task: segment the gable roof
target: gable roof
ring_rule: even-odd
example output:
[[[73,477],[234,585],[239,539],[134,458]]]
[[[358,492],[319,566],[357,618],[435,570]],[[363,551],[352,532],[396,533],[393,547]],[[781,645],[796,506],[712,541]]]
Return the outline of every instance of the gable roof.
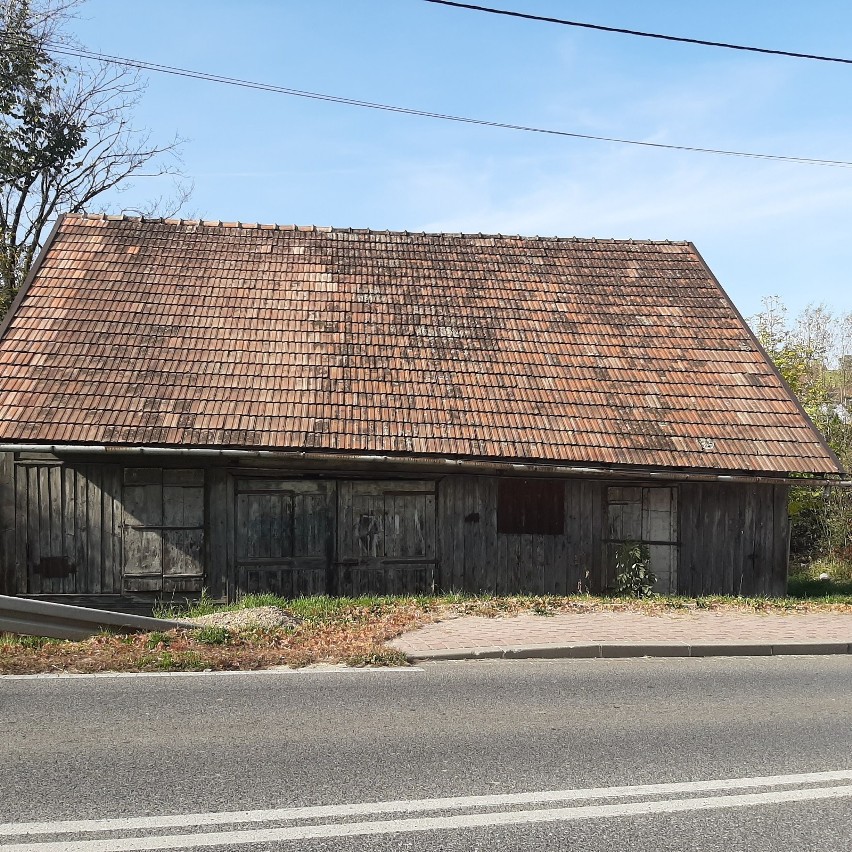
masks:
[[[67,216],[60,222],[0,341],[0,443],[182,446],[330,451],[732,471],[837,474],[839,466],[691,244],[397,232]]]

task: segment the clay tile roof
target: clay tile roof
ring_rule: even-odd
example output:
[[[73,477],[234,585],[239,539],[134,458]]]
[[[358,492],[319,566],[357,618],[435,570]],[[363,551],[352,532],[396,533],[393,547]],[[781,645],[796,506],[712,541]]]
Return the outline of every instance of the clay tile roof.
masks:
[[[690,243],[440,234],[69,216],[62,221],[0,341],[0,441],[7,443],[66,443],[283,449],[551,461],[580,465],[634,465],[705,470],[837,474],[839,465],[792,397]]]

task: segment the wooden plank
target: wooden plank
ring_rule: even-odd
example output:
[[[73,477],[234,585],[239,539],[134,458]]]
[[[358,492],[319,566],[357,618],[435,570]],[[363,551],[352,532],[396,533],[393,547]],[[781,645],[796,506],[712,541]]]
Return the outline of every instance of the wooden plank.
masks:
[[[205,482],[205,470],[202,468],[193,468],[189,469],[177,468],[164,468],[162,471],[162,482],[164,486],[193,486],[203,490]]]
[[[680,554],[679,593],[689,596],[696,596],[700,589],[700,567],[698,563],[698,555],[700,551],[699,520],[703,498],[703,492],[697,483],[683,483],[680,487],[680,526],[679,535],[681,543]]]
[[[160,527],[163,523],[163,493],[162,486],[158,484],[126,484],[123,489],[124,523],[133,526]],[[90,483],[100,495],[100,484],[102,476],[102,468],[98,466],[92,466],[90,472]],[[90,499],[94,493],[90,490]],[[98,501],[102,500],[99,495]]]
[[[510,577],[508,572],[510,543],[509,545],[509,537],[505,535],[498,535],[496,570],[495,573],[495,588],[493,593],[500,595],[510,594]],[[474,591],[480,591],[475,588]]]
[[[87,465],[76,465],[74,469],[74,560],[77,567],[78,579],[78,587],[85,590],[81,594],[101,594],[103,591],[100,573],[95,574],[91,573],[88,555],[88,540],[89,536],[88,521],[88,498]]]
[[[91,464],[87,466],[86,489],[86,508],[88,531],[87,553],[88,559],[88,572],[90,577],[97,577],[97,583],[101,591],[105,591],[111,587],[110,578],[112,572],[104,564],[103,555],[103,497],[101,490],[102,469],[100,465]]]
[[[202,527],[204,523],[204,487],[191,487],[168,485],[163,485],[163,525],[169,527],[181,526],[188,527]]]
[[[520,543],[519,536],[515,534],[499,534],[500,547],[500,563],[499,574],[503,580],[503,594],[513,594],[517,593],[520,579],[519,574]]]
[[[497,477],[481,477],[479,490],[480,500],[480,542],[483,587],[493,594],[496,589],[496,580],[498,569],[498,506]]]
[[[774,509],[774,569],[771,577],[769,594],[776,596],[786,595],[788,578],[789,560],[790,527],[789,506],[789,486],[783,485],[772,485]]]
[[[751,588],[751,595],[764,595],[768,586],[767,577],[767,563],[771,558],[771,550],[767,548],[767,542],[771,542],[771,536],[767,532],[767,526],[771,527],[771,515],[767,498],[766,486],[759,484],[755,486],[754,503],[754,513],[753,566]]]
[[[179,575],[203,577],[203,529],[165,529],[162,533],[162,575]]]
[[[249,557],[266,557],[270,556],[265,547],[266,542],[263,535],[263,526],[265,514],[265,504],[271,499],[266,495],[250,495],[245,495],[245,523],[243,527],[244,539],[244,556]]]
[[[249,551],[249,538],[248,534],[249,522],[248,514],[249,510],[249,495],[237,493],[236,496],[236,525],[235,523],[236,559],[241,560],[249,557],[252,555]]]
[[[427,557],[432,560],[437,560],[437,531],[436,527],[437,519],[437,498],[435,494],[427,494],[423,496],[423,512],[422,533],[424,544],[424,552]]]
[[[146,576],[125,576],[123,580],[123,589],[127,592],[159,592],[163,590],[163,579],[161,574]]]
[[[704,594],[715,594],[724,587],[725,562],[728,557],[725,541],[726,517],[729,510],[728,498],[725,492],[725,485],[714,485],[712,490],[714,503],[708,535],[708,564],[705,570]]]
[[[27,474],[27,551],[26,555],[27,579],[26,587],[27,593],[36,594],[43,592],[40,573],[36,573],[36,567],[40,564],[41,558],[42,537],[40,529],[41,525],[40,500],[40,484],[39,467],[30,465],[26,468]]]
[[[30,528],[29,513],[29,499],[28,495],[29,483],[28,467],[20,464],[14,464],[15,486],[15,515],[16,519],[15,538],[15,577],[13,586],[15,594],[26,594],[28,590],[29,534]]]
[[[725,489],[727,506],[723,539],[725,543],[724,549],[722,586],[726,594],[736,594],[739,577],[739,566],[741,561],[742,547],[743,494],[741,484],[728,484]]]
[[[67,562],[71,570],[63,585],[62,594],[81,593],[86,592],[85,583],[85,574],[77,567],[76,559],[76,470],[64,464],[61,470],[62,504],[62,556]]]
[[[37,482],[36,501],[34,508],[39,520],[39,558],[37,562],[34,561],[32,568],[33,572],[38,572],[39,582],[39,592],[44,593],[56,592],[55,584],[42,572],[42,561],[52,556],[51,513],[50,477],[51,467],[58,470],[58,466],[38,465],[36,469]]]
[[[518,589],[523,593],[539,594],[542,590],[542,571],[543,553],[540,545],[541,535],[523,534],[519,539]]]
[[[437,536],[436,547],[437,561],[436,578],[436,591],[445,594],[455,591],[454,563],[455,555],[455,526],[452,520],[454,516],[450,508],[453,501],[454,491],[452,484],[456,478],[444,476],[437,484],[436,495],[436,532]]]
[[[469,476],[465,478],[461,496],[463,501],[461,509],[464,518],[472,519],[463,527],[463,578],[468,588],[475,593],[493,593],[497,582],[490,574],[485,552],[485,535],[483,523],[489,496],[486,478],[479,476]]]
[[[227,538],[227,547],[225,553],[227,562],[226,569],[225,585],[227,598],[230,602],[236,599],[238,592],[238,574],[236,554],[237,550],[236,537],[237,522],[236,511],[236,486],[234,477],[226,474],[225,478],[226,488],[225,510],[226,514],[225,531]],[[216,558],[213,553],[211,561]]]
[[[64,466],[51,466],[45,468],[48,476],[49,496],[50,540],[49,552],[51,556],[61,557],[64,553],[64,491],[63,478]]]
[[[670,490],[669,531],[669,541],[674,543],[670,550],[671,594],[678,594],[678,576],[680,568],[679,526],[680,510],[680,494],[678,486],[672,486]]]
[[[746,595],[754,595],[755,581],[754,561],[755,557],[755,510],[757,506],[757,486],[753,484],[745,484],[740,490],[742,502],[742,519],[741,523],[742,531],[741,562],[739,569],[739,575],[735,588],[737,594]]]
[[[14,594],[16,590],[15,573],[15,549],[16,545],[15,522],[15,476],[14,453],[0,453],[0,594]]]
[[[284,556],[292,557],[296,554],[295,541],[297,520],[296,515],[296,495],[294,491],[281,493],[270,507],[271,513],[269,520],[269,534],[271,539],[278,542],[276,549]],[[304,521],[300,516],[298,520],[300,524]],[[270,550],[274,546],[270,545]]]
[[[227,586],[226,582],[227,568],[228,533],[226,504],[228,497],[226,480],[227,474],[223,469],[213,468],[208,473],[209,505],[207,516],[206,536],[207,546],[204,557],[205,571],[205,583],[212,597],[219,599],[227,597]]]
[[[596,513],[593,499],[592,484],[587,482],[577,482],[576,487],[575,498],[577,502],[576,509],[576,537],[574,543],[576,573],[578,585],[581,581],[585,590],[598,590],[603,587],[604,579],[600,570],[601,540],[605,532],[604,519],[600,512]]]
[[[475,589],[484,591],[490,594],[496,593],[499,572],[498,543],[500,537],[498,533],[498,478],[493,476],[480,476],[475,479],[475,503],[467,508],[479,515],[479,520],[472,531],[474,535],[473,541],[475,545]]]
[[[119,593],[122,589],[123,543],[122,475],[122,469],[115,464],[104,468],[104,491],[105,499],[111,510],[112,524],[110,533],[111,543],[108,562],[104,567],[104,577],[105,587],[111,593]]]
[[[163,473],[162,468],[156,467],[125,467],[123,473],[123,481],[125,485],[138,485],[140,486],[153,485],[161,486],[163,481]]]

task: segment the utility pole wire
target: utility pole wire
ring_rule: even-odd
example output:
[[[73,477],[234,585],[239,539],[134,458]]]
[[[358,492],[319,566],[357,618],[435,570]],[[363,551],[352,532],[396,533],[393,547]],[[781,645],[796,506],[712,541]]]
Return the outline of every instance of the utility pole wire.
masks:
[[[852,161],[772,154],[663,143],[596,135],[453,115],[296,89],[273,84],[247,80],[156,63],[51,44],[51,50],[57,54],[110,63],[150,71],[226,85],[375,110],[479,126],[591,141],[604,142],[656,149],[698,153],[809,165],[848,168],[852,167]]]
[[[472,11],[482,12],[516,18],[586,29],[689,44],[794,58],[852,65],[852,59],[765,48],[655,33],[575,21],[465,3],[452,0],[425,0],[425,2]]]

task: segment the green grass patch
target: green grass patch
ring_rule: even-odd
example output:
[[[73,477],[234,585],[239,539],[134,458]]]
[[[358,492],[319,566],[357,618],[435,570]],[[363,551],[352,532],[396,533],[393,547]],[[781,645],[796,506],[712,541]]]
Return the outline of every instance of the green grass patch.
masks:
[[[156,631],[149,634],[146,639],[146,647],[151,650],[161,647],[168,648],[171,643],[171,638],[169,634],[160,631]]]
[[[28,649],[40,649],[46,646],[61,643],[63,640],[45,637],[5,633],[0,635],[0,647],[16,647]]]
[[[788,583],[788,594],[797,599],[821,600],[839,603],[852,603],[852,561],[833,557],[824,557],[800,568],[791,574]]]
[[[201,628],[194,632],[193,638],[200,643],[210,645],[222,645],[227,644],[231,637],[230,631],[223,627],[207,626]]]

